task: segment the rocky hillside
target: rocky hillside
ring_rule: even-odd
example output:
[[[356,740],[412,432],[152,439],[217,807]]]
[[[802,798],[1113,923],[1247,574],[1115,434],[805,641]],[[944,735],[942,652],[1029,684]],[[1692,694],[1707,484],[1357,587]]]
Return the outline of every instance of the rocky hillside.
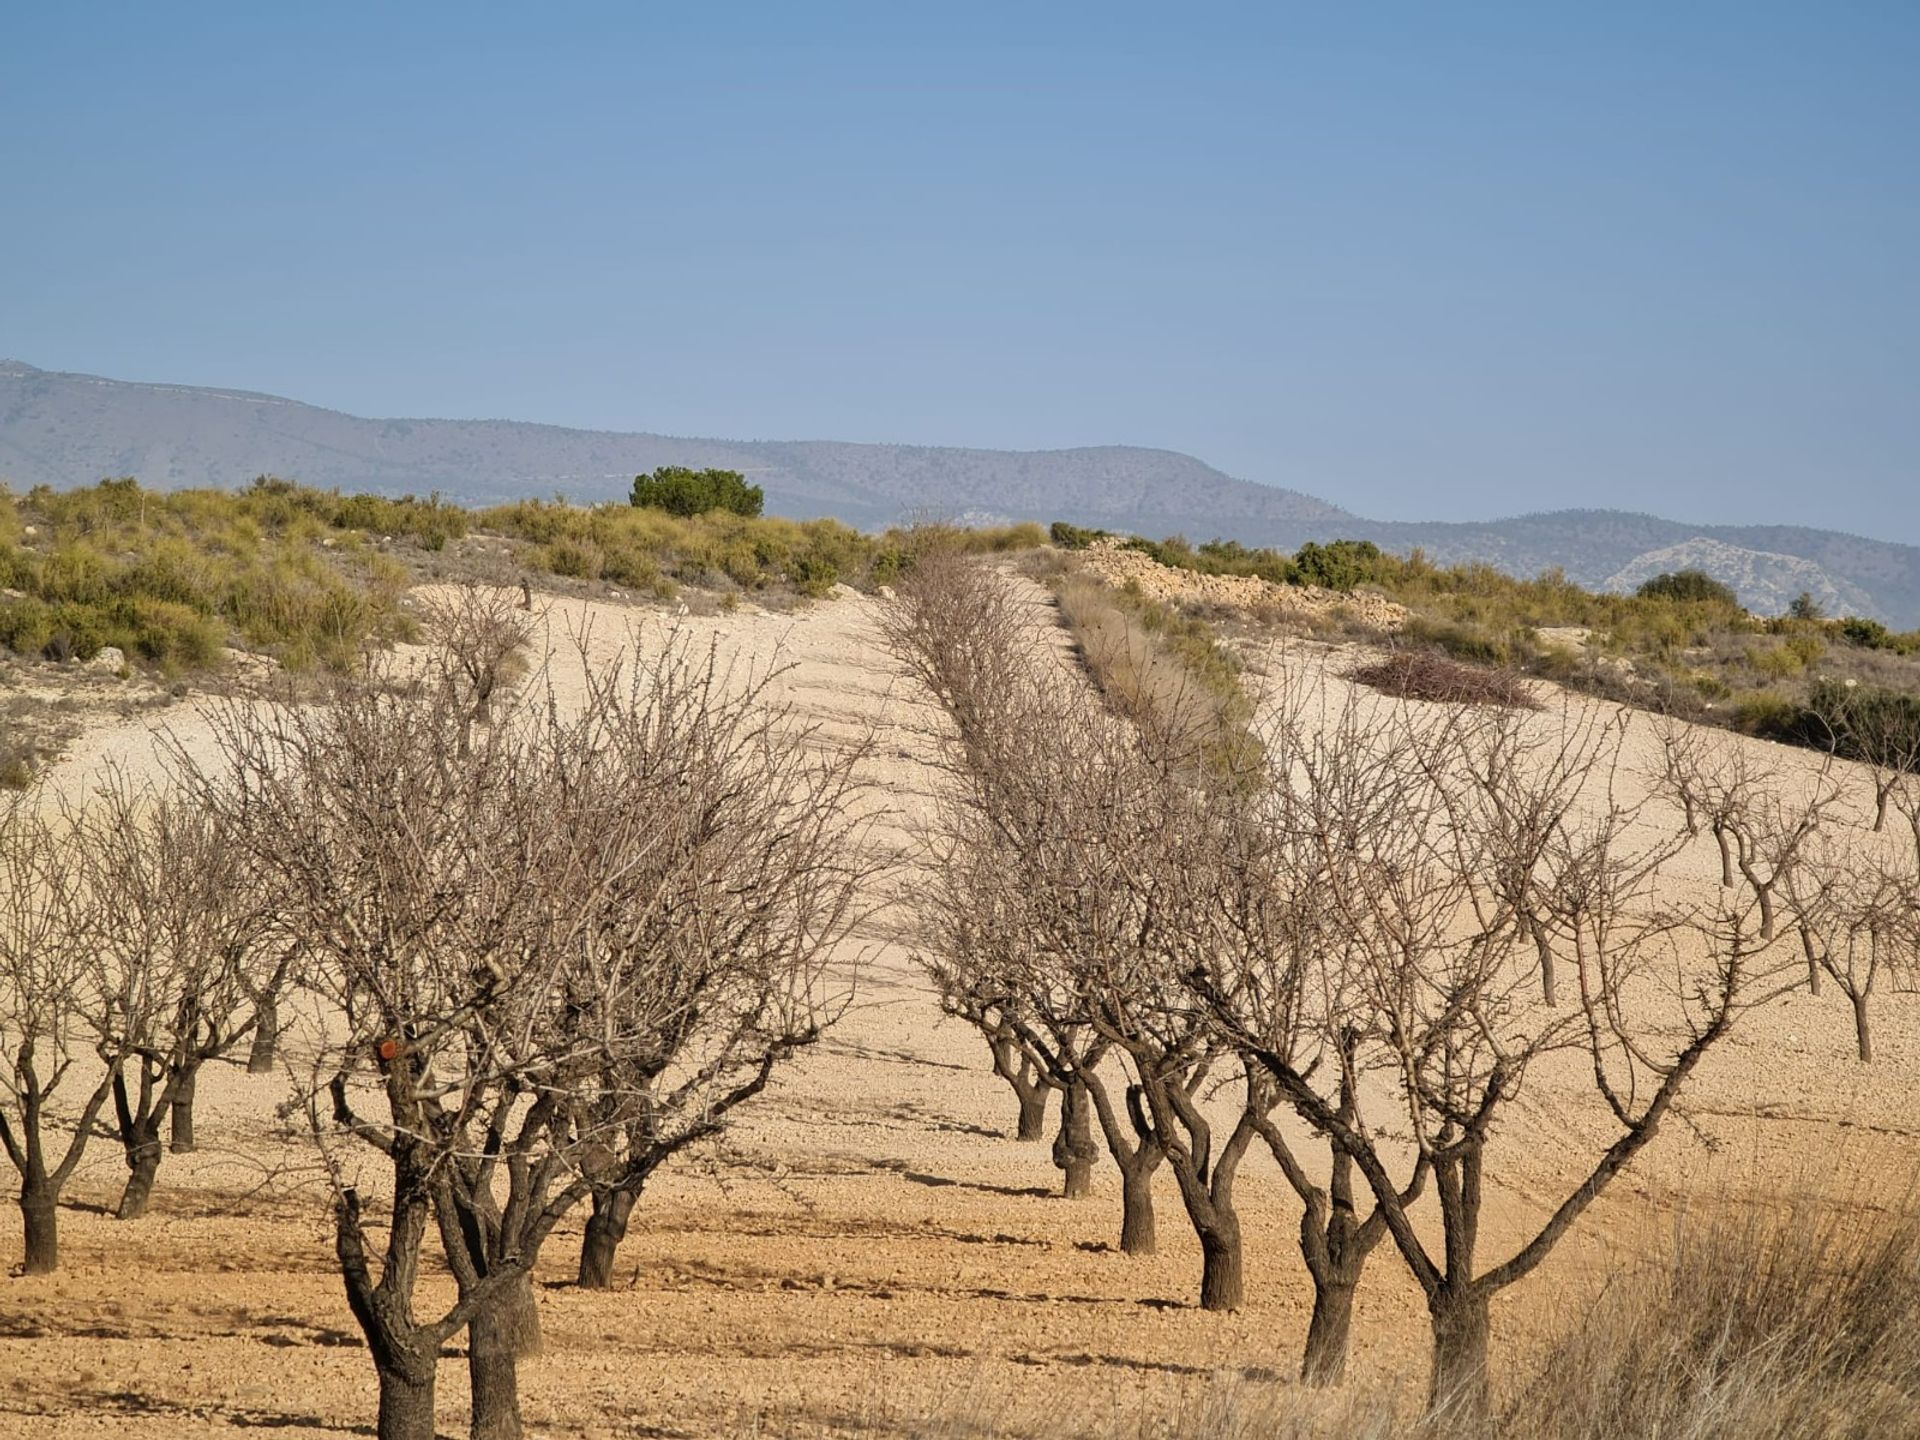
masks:
[[[1603,588],[1618,592],[1630,591],[1655,575],[1690,569],[1703,570],[1733,587],[1749,608],[1767,614],[1783,612],[1801,594],[1809,594],[1826,615],[1864,614],[1874,608],[1873,598],[1858,586],[1835,577],[1813,561],[1794,556],[1746,548],[1703,537],[1644,553],[1605,581]]]

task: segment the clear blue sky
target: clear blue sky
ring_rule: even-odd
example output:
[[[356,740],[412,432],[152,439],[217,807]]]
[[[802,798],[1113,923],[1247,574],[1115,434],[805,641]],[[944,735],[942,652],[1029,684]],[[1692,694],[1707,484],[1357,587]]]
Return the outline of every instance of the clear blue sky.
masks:
[[[486,416],[733,437],[817,437],[1033,447],[1122,442],[1183,448],[1245,478],[1298,487],[1380,518],[1465,518],[1591,502],[1700,520],[1795,520],[1920,542],[1920,4],[1772,3],[1303,5],[689,4],[94,5],[10,4],[0,28],[0,353],[48,368],[272,391],[364,414]]]

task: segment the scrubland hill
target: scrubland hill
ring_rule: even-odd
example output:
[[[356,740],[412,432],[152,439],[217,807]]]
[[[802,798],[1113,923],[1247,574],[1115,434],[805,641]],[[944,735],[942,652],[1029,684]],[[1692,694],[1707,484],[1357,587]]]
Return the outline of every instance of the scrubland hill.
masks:
[[[1920,626],[1920,548],[1854,534],[1792,526],[1698,525],[1604,510],[1564,511],[1474,523],[1374,521],[1300,491],[1231,477],[1186,454],[1126,445],[1037,452],[811,441],[743,441],[575,430],[506,420],[364,419],[269,395],[42,371],[18,361],[0,361],[0,483],[66,487],[129,474],[156,488],[243,485],[261,473],[285,476],[322,488],[442,495],[479,505],[561,492],[591,502],[623,494],[632,476],[668,464],[739,469],[764,486],[773,512],[801,518],[830,516],[860,528],[878,528],[924,513],[992,522],[1063,519],[1122,531],[1224,538],[1290,550],[1309,540],[1368,539],[1401,553],[1419,546],[1440,564],[1481,562],[1524,577],[1552,568],[1591,589],[1646,568],[1648,554],[1711,541],[1701,559],[1719,567],[1753,609],[1773,614],[1801,592],[1904,628]]]

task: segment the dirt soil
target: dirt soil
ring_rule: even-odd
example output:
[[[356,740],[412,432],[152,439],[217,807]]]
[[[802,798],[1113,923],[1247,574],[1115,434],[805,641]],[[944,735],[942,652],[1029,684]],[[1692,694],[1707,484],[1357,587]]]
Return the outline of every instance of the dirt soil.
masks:
[[[1065,1410],[1163,1411],[1220,1374],[1261,1386],[1292,1382],[1311,1297],[1297,1251],[1298,1206],[1269,1158],[1250,1155],[1240,1186],[1250,1298],[1242,1312],[1214,1316],[1196,1308],[1200,1257],[1165,1169],[1157,1198],[1162,1253],[1144,1260],[1118,1254],[1119,1182],[1108,1169],[1090,1200],[1063,1201],[1046,1145],[1012,1141],[1013,1102],[971,1029],[943,1017],[882,915],[844,957],[860,967],[860,1003],[830,1038],[792,1067],[734,1129],[727,1150],[662,1174],[642,1199],[610,1293],[572,1289],[578,1224],[548,1244],[540,1273],[545,1352],[521,1367],[529,1432],[539,1436],[918,1435],[959,1410],[1021,1417],[1018,1432],[1047,1435]],[[63,1212],[61,1273],[0,1281],[0,1437],[194,1437],[263,1429],[302,1440],[372,1433],[374,1377],[333,1264],[326,1183],[304,1142],[275,1114],[288,1082],[228,1066],[201,1079],[198,1154],[167,1157],[149,1218],[123,1225],[109,1214],[124,1172],[117,1145],[96,1141]],[[1495,1306],[1497,1366],[1577,1320],[1579,1302],[1683,1205],[1722,1205],[1840,1181],[1862,1204],[1905,1197],[1919,1155],[1913,1097],[1920,1085],[1920,1009],[1906,993],[1879,998],[1876,1063],[1856,1065],[1844,999],[1796,995],[1751,1018],[1699,1075],[1688,1105],[1544,1266]],[[906,847],[933,785],[929,715],[894,672],[877,639],[872,600],[843,596],[793,614],[673,615],[577,600],[551,601],[556,674],[577,663],[563,639],[587,626],[590,664],[679,633],[748,665],[786,664],[776,688],[821,725],[824,743],[870,735],[885,836]],[[1491,1263],[1529,1233],[1605,1140],[1577,1067],[1547,1073],[1540,1097],[1500,1137],[1482,1250]],[[1403,1264],[1383,1245],[1361,1290],[1354,1381],[1417,1394],[1425,1382],[1425,1318]],[[151,765],[156,726],[205,744],[190,703],[130,718],[101,717],[55,768],[55,781],[75,795],[100,759]],[[1343,658],[1306,641],[1288,641],[1260,667],[1268,676],[1320,672],[1333,687]],[[440,1431],[466,1433],[465,1365],[452,1359],[440,1371]],[[0,1212],[0,1257],[19,1255],[20,1221],[10,1205]],[[451,1282],[433,1275],[420,1308],[445,1302]],[[1810,757],[1766,746],[1775,764],[1805,767]]]

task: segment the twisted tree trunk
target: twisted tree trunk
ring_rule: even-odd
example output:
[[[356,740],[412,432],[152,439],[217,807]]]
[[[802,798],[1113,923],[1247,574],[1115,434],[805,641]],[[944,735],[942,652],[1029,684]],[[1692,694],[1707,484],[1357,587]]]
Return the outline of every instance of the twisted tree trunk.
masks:
[[[1432,1336],[1432,1364],[1429,1402],[1432,1413],[1471,1422],[1487,1414],[1489,1394],[1488,1363],[1490,1320],[1488,1299],[1470,1285],[1462,1289],[1442,1288],[1428,1299]]]
[[[266,995],[256,1000],[254,1008],[254,1026],[247,1064],[248,1074],[270,1074],[276,1066],[279,1031],[277,1000],[271,995]]]
[[[1152,1177],[1160,1158],[1156,1155],[1147,1163],[1134,1162],[1122,1166],[1123,1196],[1123,1214],[1120,1244],[1121,1252],[1131,1255],[1147,1255],[1155,1253],[1157,1242],[1157,1230],[1152,1191]]]
[[[22,1214],[24,1234],[24,1256],[23,1273],[30,1276],[53,1273],[58,1267],[59,1252],[58,1237],[57,1196],[44,1180],[37,1182],[30,1180],[23,1183],[18,1202]]]
[[[1203,1267],[1200,1298],[1201,1308],[1210,1311],[1230,1311],[1239,1309],[1244,1300],[1243,1247],[1240,1226],[1236,1215],[1230,1210],[1223,1210],[1205,1222],[1195,1221],[1203,1252]]]
[[[510,1289],[476,1310],[468,1323],[468,1353],[471,1399],[471,1440],[519,1440],[523,1432],[517,1384],[518,1336]]]
[[[1092,1193],[1092,1173],[1099,1152],[1091,1135],[1092,1105],[1085,1083],[1075,1080],[1064,1091],[1059,1130],[1053,1146],[1053,1161],[1063,1171],[1063,1196],[1069,1199],[1084,1198]]]
[[[435,1359],[383,1360],[376,1358],[378,1386],[377,1440],[435,1440]]]
[[[625,1189],[597,1190],[593,1193],[591,1213],[586,1225],[576,1282],[581,1289],[610,1289],[613,1282],[613,1268],[618,1247],[625,1235],[636,1197],[632,1191]]]
[[[180,1066],[173,1080],[170,1104],[170,1151],[175,1154],[190,1153],[196,1149],[194,1130],[194,1107],[198,1073],[202,1062],[196,1058]]]
[[[143,1218],[147,1212],[161,1158],[161,1146],[156,1128],[143,1127],[139,1140],[128,1151],[129,1177],[116,1208],[115,1219],[126,1221]]]
[[[1330,1386],[1342,1383],[1349,1354],[1354,1298],[1365,1257],[1361,1256],[1359,1262],[1339,1272],[1314,1275],[1314,1301],[1301,1368],[1302,1382],[1316,1386]]]
[[[1036,1086],[1031,1091],[1018,1094],[1018,1115],[1016,1137],[1021,1142],[1036,1142],[1044,1139],[1048,1106],[1049,1089],[1044,1086]]]

